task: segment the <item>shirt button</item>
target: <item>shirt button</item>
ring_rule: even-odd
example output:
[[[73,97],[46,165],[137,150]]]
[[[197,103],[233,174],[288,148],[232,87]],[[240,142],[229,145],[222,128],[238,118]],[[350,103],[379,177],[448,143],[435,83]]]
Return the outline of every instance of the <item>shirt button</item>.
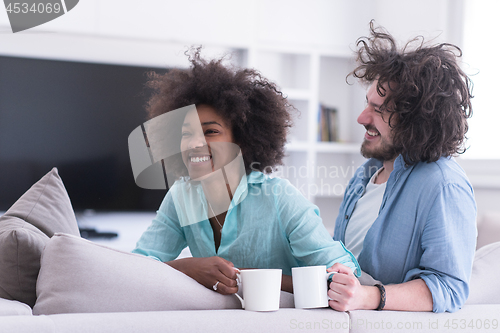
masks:
[[[349,219],[349,216],[347,215],[345,215],[345,219]]]

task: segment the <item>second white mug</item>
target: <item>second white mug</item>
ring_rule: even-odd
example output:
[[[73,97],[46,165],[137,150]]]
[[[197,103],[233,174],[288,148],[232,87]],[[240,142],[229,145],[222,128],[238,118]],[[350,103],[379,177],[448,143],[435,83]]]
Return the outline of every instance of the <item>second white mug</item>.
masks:
[[[328,307],[328,303],[329,299],[327,294],[328,290],[327,282],[329,277],[335,273],[327,273],[325,264],[319,266],[314,266],[298,267],[292,268],[292,274],[294,297],[295,308],[313,308]]]

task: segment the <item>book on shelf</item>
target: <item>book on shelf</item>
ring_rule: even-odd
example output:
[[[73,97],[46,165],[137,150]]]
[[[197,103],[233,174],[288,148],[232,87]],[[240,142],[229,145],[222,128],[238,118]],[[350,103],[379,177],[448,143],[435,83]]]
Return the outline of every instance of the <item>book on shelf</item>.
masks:
[[[320,103],[318,113],[318,141],[329,142],[334,142],[338,141],[338,113],[337,108],[326,106]]]

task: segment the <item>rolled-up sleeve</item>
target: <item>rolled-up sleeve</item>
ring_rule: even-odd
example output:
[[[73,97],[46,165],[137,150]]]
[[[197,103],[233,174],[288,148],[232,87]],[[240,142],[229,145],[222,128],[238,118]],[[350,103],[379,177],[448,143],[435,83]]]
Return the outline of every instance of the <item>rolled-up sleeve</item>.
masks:
[[[286,200],[284,196],[275,196],[279,220],[290,245],[293,256],[304,265],[325,265],[329,267],[338,262],[345,265],[350,268],[356,276],[361,276],[361,270],[357,261],[350,251],[348,251],[340,241],[334,241],[324,226],[317,207],[308,201],[297,189],[287,182],[281,186],[285,186]]]
[[[419,267],[409,270],[405,277],[405,282],[413,279],[420,278],[424,280],[432,295],[433,301],[433,312],[454,312],[461,308],[469,295],[469,285],[476,243],[476,205],[471,188],[455,184],[445,184],[438,190],[434,200],[431,200],[427,219],[422,232],[421,244],[423,253],[421,257]]]

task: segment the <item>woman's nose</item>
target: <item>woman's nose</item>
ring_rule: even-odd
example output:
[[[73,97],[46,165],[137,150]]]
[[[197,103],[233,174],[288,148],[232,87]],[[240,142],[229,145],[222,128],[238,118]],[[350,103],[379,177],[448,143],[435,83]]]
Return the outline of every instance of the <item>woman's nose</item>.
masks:
[[[188,147],[189,149],[200,148],[207,144],[204,136],[203,134],[194,134],[188,144]]]

